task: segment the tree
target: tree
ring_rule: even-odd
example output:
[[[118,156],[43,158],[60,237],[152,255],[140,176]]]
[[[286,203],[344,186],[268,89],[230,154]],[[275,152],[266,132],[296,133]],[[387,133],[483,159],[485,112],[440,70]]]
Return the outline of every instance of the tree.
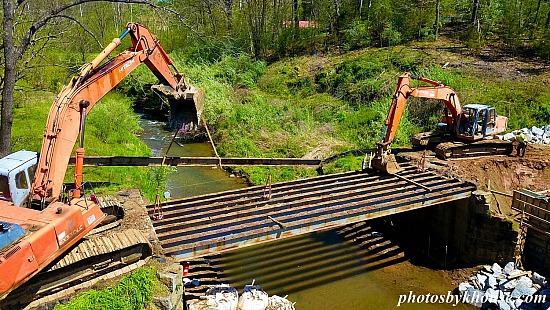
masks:
[[[0,158],[11,152],[11,135],[13,119],[12,113],[13,109],[15,84],[22,74],[18,70],[25,66],[21,62],[28,62],[28,59],[23,61],[23,56],[30,51],[33,46],[40,45],[39,50],[45,48],[46,44],[53,36],[48,30],[48,26],[61,19],[69,20],[83,26],[71,13],[72,9],[77,8],[81,5],[93,2],[106,2],[136,4],[142,4],[157,7],[151,0],[80,0],[52,2],[45,1],[17,0],[3,0],[3,42],[0,46],[3,50],[4,60],[4,70],[0,76],[1,100],[0,133]]]

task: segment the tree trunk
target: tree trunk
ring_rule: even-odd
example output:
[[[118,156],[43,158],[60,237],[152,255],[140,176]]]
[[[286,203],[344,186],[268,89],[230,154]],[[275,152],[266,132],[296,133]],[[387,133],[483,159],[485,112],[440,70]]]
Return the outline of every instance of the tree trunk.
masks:
[[[1,113],[0,134],[0,157],[3,157],[10,153],[11,149],[11,135],[13,119],[12,112],[14,98],[13,96],[16,80],[16,75],[17,51],[14,45],[14,32],[13,27],[15,7],[13,0],[3,0],[3,11],[4,9],[3,28],[4,33],[3,37],[5,65],[4,72],[4,83],[2,91]]]
[[[366,17],[367,22],[369,21],[369,17],[372,4],[372,0],[369,0],[368,3]]]
[[[435,39],[437,40],[439,32],[440,20],[440,4],[441,0],[436,0],[436,10],[435,15],[436,13],[434,24],[434,29]]]
[[[550,12],[549,10],[546,22],[546,29],[550,29]]]
[[[292,11],[293,15],[294,27],[297,28],[298,28],[299,20],[298,9],[299,11],[299,0],[293,0]]]
[[[536,25],[538,22],[539,14],[541,6],[541,4],[542,0],[538,0],[537,8],[535,14],[535,16],[533,21],[533,25]]]
[[[479,7],[480,5],[479,0],[473,0],[472,14],[471,19],[471,24],[475,26],[478,25],[478,15]]]

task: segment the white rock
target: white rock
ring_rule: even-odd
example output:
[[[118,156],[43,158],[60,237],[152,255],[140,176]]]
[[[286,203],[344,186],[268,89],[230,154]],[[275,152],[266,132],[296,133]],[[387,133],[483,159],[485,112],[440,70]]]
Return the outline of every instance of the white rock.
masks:
[[[502,300],[498,300],[497,303],[498,309],[501,310],[509,310],[511,309],[510,305],[506,303],[506,302]]]
[[[536,272],[533,272],[531,279],[533,283],[543,286],[546,280],[544,276],[541,275]]]
[[[473,288],[474,287],[470,284],[465,282],[463,282],[459,284],[458,289],[460,293],[463,293],[469,289],[469,288]]]
[[[542,136],[544,132],[544,130],[535,126],[534,125],[531,129],[531,133],[532,131],[533,135],[538,136]]]
[[[469,288],[464,294],[464,300],[469,303],[480,308],[482,305],[481,301],[483,300],[484,292],[473,288]]]
[[[513,279],[515,280],[509,280],[504,282],[499,285],[499,288],[503,290],[508,290],[508,291],[512,290],[516,287],[518,283],[517,280]]]
[[[513,141],[515,139],[516,135],[513,133],[508,133],[503,136],[502,135],[502,140],[511,141]]]
[[[515,268],[515,264],[514,262],[511,262],[507,263],[503,269],[504,273],[507,275],[509,275],[511,271],[515,270],[516,266]]]
[[[488,277],[482,274],[477,273],[479,274],[476,275],[477,281],[480,285],[481,286],[481,290],[485,290],[486,288],[486,281]]]
[[[485,293],[484,295],[489,303],[496,303],[499,298],[499,291],[495,290],[491,288],[488,288]]]
[[[488,276],[486,283],[486,287],[491,288],[493,289],[497,287],[497,279],[493,276]]]
[[[523,296],[530,296],[536,293],[536,289],[526,286],[523,284],[518,284],[514,289],[511,294],[510,296],[513,298],[520,298]]]
[[[518,280],[518,285],[521,284],[522,284],[528,287],[532,287],[533,283],[533,281],[529,278],[525,276],[521,276]]]

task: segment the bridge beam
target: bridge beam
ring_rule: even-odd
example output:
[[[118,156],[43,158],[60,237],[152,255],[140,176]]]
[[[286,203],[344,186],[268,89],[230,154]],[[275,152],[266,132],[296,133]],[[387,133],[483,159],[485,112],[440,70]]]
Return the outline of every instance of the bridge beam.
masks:
[[[228,158],[206,157],[177,157],[173,156],[165,157],[143,157],[121,156],[86,156],[84,159],[84,166],[216,166],[220,164],[224,166],[317,166],[321,164],[321,160],[313,159],[289,158]],[[74,165],[75,160],[72,156],[68,164]]]

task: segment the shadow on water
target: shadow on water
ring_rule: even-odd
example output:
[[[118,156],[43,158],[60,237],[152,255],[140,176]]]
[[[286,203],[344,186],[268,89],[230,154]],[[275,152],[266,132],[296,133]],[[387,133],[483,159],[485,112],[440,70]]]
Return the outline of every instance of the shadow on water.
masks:
[[[389,242],[382,244],[385,240],[376,237],[371,234],[369,225],[359,228],[366,239],[378,241],[381,246],[372,249],[356,243],[346,241],[348,232],[336,229],[312,233],[302,236],[298,236],[271,243],[222,254],[217,262],[227,280],[238,287],[242,287],[253,279],[271,294],[285,295],[339,280],[380,269],[407,260],[400,249]]]
[[[408,258],[402,249],[388,237],[390,233],[384,230],[382,221],[373,220],[344,226],[339,228],[302,235],[220,254],[211,259],[211,263],[223,273],[221,277],[223,282],[229,283],[240,289],[254,280],[270,294],[289,295],[289,299],[297,302],[295,309],[395,309],[399,297],[412,291],[416,294],[445,294],[453,289],[451,283],[437,271],[415,266],[408,262]],[[437,304],[410,304],[399,307],[406,309],[464,309],[464,305],[457,306]]]

